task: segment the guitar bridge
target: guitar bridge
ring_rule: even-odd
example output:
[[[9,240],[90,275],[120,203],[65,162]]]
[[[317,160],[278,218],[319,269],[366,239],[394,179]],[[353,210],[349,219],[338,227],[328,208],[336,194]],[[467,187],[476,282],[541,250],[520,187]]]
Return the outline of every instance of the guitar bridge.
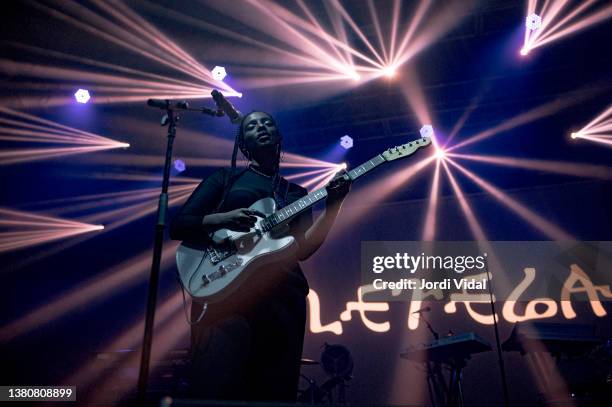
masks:
[[[225,265],[220,265],[218,270],[208,275],[202,275],[202,285],[205,286],[215,280],[221,278],[233,270],[239,267],[243,264],[243,260],[241,258],[237,258],[234,262],[229,263]]]

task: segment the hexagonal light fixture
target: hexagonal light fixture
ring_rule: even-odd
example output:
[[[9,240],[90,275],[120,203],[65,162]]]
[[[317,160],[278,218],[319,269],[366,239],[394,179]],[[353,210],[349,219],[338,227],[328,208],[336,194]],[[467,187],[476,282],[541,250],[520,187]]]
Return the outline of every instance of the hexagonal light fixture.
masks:
[[[85,89],[78,89],[74,94],[75,99],[78,103],[85,104],[89,101],[91,97],[89,91]]]
[[[227,73],[224,67],[220,66],[215,66],[211,72],[213,79],[220,81],[222,81],[227,75]]]
[[[420,133],[421,137],[427,137],[431,138],[432,137],[434,132],[433,129],[432,125],[428,124],[421,126]]]
[[[534,13],[532,13],[526,17],[526,28],[531,31],[534,31],[540,28],[542,24],[542,21],[540,16]]]
[[[340,145],[345,149],[349,149],[353,147],[353,140],[350,136],[346,135],[344,135],[344,136],[340,138]]]
[[[175,169],[180,173],[181,172],[185,171],[186,167],[186,166],[185,162],[181,159],[176,159],[173,164]]]

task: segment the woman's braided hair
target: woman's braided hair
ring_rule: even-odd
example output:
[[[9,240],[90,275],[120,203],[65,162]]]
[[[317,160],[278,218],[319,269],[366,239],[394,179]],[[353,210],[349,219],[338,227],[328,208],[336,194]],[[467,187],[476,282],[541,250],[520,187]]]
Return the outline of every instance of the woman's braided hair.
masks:
[[[226,183],[223,196],[217,208],[217,212],[219,211],[226,199],[230,189],[235,181],[243,172],[237,174],[236,169],[238,150],[240,150],[247,160],[251,160],[251,154],[246,145],[244,138],[244,126],[248,117],[254,113],[262,113],[268,116],[273,122],[275,126],[278,129],[277,123],[273,116],[266,112],[260,111],[252,111],[244,116],[239,124],[236,134],[233,149],[231,161],[231,167],[229,177],[226,181]],[[276,191],[277,188],[280,181],[280,169],[282,137],[279,131],[280,139],[276,151],[276,156],[272,188],[272,192]]]

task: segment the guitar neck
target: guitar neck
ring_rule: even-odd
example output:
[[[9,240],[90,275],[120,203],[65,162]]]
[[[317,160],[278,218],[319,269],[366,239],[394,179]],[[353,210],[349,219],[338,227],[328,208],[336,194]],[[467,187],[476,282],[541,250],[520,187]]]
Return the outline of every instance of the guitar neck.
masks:
[[[326,187],[322,187],[299,199],[270,215],[264,221],[265,229],[269,230],[276,226],[286,222],[314,205],[318,202],[326,198],[327,192]],[[380,154],[347,172],[349,177],[353,181],[359,178],[380,165],[387,160]]]

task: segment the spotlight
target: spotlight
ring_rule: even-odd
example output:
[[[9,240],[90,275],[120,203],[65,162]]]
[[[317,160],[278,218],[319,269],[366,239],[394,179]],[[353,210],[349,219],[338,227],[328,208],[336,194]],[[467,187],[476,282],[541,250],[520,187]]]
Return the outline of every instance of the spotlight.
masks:
[[[529,49],[524,47],[520,50],[520,54],[523,56],[525,56],[529,53]]]
[[[103,230],[104,228],[104,226],[102,225],[97,225],[93,227],[93,230]]]
[[[434,132],[433,129],[432,125],[428,124],[421,126],[420,133],[421,137],[429,137],[429,138],[433,137]]]
[[[534,13],[532,13],[526,17],[526,28],[531,31],[534,31],[540,28],[542,23],[541,18],[540,16]]]
[[[357,72],[353,71],[349,74],[349,76],[350,78],[355,81],[359,81],[361,77],[360,76]]]
[[[338,170],[343,170],[347,168],[347,164],[344,162],[337,165]]]
[[[118,147],[125,148],[129,148],[130,146],[130,144],[128,143],[118,143]]]
[[[211,72],[213,79],[220,81],[221,81],[225,78],[227,74],[225,68],[221,66],[215,66]]]
[[[348,149],[352,148],[353,146],[353,140],[350,136],[346,135],[344,135],[344,136],[340,138],[340,144],[343,148]]]
[[[176,159],[173,164],[175,169],[179,172],[179,173],[184,171],[186,168],[186,166],[184,161],[180,159]]]
[[[574,139],[578,138],[578,133],[576,132],[572,132],[570,136],[573,140]]]
[[[445,151],[441,148],[438,148],[436,151],[435,155],[438,160],[442,160],[444,159],[446,155]]]
[[[85,104],[89,101],[91,97],[89,91],[85,89],[78,89],[74,94],[75,99],[78,103]]]
[[[395,75],[396,71],[395,67],[391,66],[386,66],[382,71],[383,75],[389,78],[391,78]]]

